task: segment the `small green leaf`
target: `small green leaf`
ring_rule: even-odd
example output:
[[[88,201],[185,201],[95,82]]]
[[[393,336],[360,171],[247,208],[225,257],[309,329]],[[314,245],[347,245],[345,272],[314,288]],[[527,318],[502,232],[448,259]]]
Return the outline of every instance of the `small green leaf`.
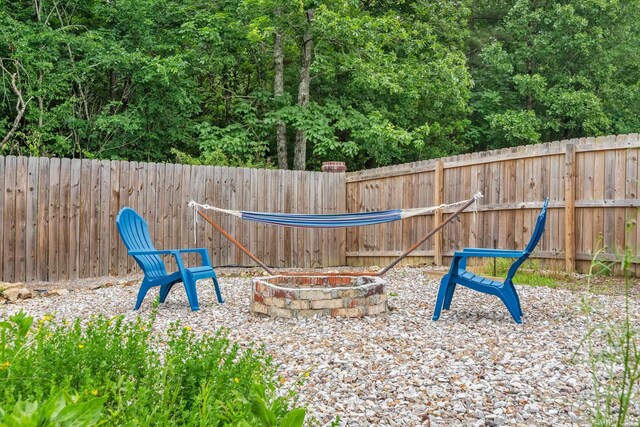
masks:
[[[91,426],[97,423],[100,417],[103,406],[107,399],[105,395],[104,397],[93,399],[89,401],[81,403],[73,404],[66,406],[55,419],[55,422],[68,427],[86,427]]]
[[[306,413],[306,409],[302,408],[297,408],[287,413],[282,419],[281,423],[281,427],[302,427]]]

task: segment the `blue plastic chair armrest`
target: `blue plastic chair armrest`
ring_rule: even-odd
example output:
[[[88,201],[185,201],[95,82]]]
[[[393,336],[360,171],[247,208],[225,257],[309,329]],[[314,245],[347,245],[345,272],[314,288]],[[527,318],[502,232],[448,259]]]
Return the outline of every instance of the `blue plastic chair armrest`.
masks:
[[[129,255],[135,256],[136,255],[173,255],[178,263],[178,265],[182,265],[180,254],[185,253],[196,252],[200,254],[202,258],[202,266],[211,266],[210,259],[206,248],[186,248],[188,249],[164,250],[141,250],[129,251]]]
[[[177,250],[181,253],[184,253],[195,252],[199,253],[202,259],[202,262],[203,266],[211,266],[210,257],[209,259],[208,251],[204,248],[186,248],[188,249],[183,249]]]
[[[134,251],[129,251],[128,254],[132,256],[141,255],[165,255],[177,253],[179,251],[169,250],[132,250]]]
[[[517,258],[521,257],[524,253],[524,251],[512,250],[490,249],[474,248],[465,248],[462,252],[455,252],[455,256],[466,257],[482,257],[505,258]]]

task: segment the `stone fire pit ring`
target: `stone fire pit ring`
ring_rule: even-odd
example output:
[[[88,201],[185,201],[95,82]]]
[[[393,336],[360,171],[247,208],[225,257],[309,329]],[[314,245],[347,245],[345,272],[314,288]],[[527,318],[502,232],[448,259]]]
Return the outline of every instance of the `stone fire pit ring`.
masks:
[[[299,275],[295,276],[277,275],[252,279],[252,289],[250,309],[252,313],[284,318],[291,318],[321,316],[342,317],[359,317],[382,314],[387,312],[387,296],[385,292],[386,283],[381,277],[367,276],[343,276]]]

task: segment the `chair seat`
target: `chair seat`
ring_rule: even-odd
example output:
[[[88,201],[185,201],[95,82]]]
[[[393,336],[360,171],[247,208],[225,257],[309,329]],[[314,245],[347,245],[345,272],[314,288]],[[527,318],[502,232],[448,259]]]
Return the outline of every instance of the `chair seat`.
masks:
[[[497,288],[503,286],[503,282],[497,281],[477,275],[466,270],[458,269],[458,277],[464,280],[464,281],[468,281],[479,286],[492,286]]]

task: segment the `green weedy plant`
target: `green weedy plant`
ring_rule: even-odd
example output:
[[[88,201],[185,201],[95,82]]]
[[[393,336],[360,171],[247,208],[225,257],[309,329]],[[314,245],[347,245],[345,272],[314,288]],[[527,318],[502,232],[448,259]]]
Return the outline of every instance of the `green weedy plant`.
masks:
[[[200,426],[237,425],[302,427],[306,413],[305,408],[294,408],[296,393],[292,390],[287,393],[278,392],[274,365],[262,348],[242,348],[230,341],[225,330],[200,337],[191,332],[191,327],[174,323],[164,335],[151,333],[154,319],[127,321],[122,317],[109,318],[95,317],[83,324],[80,320],[56,323],[53,316],[47,315],[36,323],[22,311],[0,323],[0,420],[10,425],[62,425],[86,426],[94,422],[110,425]],[[73,418],[71,425],[65,421]],[[30,420],[23,423],[14,420]]]
[[[633,425],[640,426],[640,414],[630,412],[631,408],[640,407],[638,384],[640,380],[640,330],[633,317],[632,310],[630,266],[633,256],[631,249],[627,246],[621,259],[625,280],[625,310],[623,320],[599,324],[593,321],[593,304],[587,296],[583,300],[583,308],[587,316],[587,332],[585,340],[588,347],[588,351],[594,385],[595,405],[592,423],[595,426],[615,426],[619,427]],[[615,263],[607,263],[599,260],[602,249],[595,254],[591,264],[587,284],[587,295],[590,295],[591,279],[596,272],[605,274],[612,272]],[[634,221],[628,221],[626,228],[627,236],[636,225]],[[604,375],[597,374],[603,367],[605,371]]]
[[[15,426],[30,427],[88,427],[96,425],[100,418],[103,405],[108,397],[95,398],[85,402],[77,403],[63,392],[58,392],[41,404],[37,402],[18,402],[7,412],[0,408],[0,427],[11,427]]]

